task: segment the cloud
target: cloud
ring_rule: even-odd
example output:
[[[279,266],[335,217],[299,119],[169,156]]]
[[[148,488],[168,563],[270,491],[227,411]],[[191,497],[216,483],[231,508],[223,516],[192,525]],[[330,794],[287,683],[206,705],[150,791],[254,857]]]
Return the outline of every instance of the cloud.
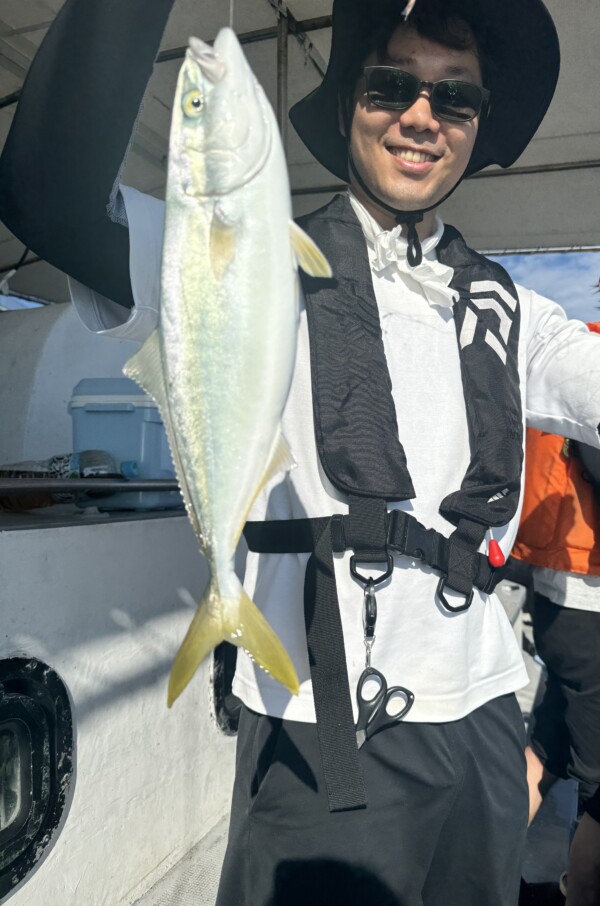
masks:
[[[586,321],[600,321],[600,293],[594,291],[600,278],[600,252],[566,252],[564,253],[542,253],[538,254],[498,256],[494,258],[504,266],[515,282],[534,290],[560,304],[565,310],[568,316]]]

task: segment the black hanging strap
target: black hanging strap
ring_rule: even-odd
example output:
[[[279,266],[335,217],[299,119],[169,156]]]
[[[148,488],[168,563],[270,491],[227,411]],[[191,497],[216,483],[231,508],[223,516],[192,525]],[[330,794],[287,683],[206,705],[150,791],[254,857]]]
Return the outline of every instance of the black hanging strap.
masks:
[[[319,536],[306,568],[304,597],[306,632],[320,751],[327,789],[330,812],[366,808],[366,793],[359,759],[346,663],[342,626],[336,587],[331,536],[331,521]]]

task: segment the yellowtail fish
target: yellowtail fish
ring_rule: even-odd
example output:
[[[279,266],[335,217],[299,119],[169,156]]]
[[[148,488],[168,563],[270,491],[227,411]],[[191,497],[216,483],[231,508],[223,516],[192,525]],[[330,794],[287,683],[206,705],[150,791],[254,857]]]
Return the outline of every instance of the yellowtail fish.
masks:
[[[234,571],[234,554],[251,506],[265,483],[278,472],[295,464],[281,432],[281,418],[292,378],[298,326],[298,263],[314,275],[331,276],[328,264],[311,240],[291,220],[290,192],[284,155],[273,111],[244,56],[233,31],[225,27],[212,47],[192,37],[180,72],[174,102],[170,138],[161,283],[161,307],[158,327],[123,369],[156,400],[165,425],[186,510],[210,569],[210,581],[172,667],[168,690],[168,706],[179,696],[206,655],[224,639],[246,650],[257,663],[296,695],[299,689],[297,674],[283,645],[244,590]]]

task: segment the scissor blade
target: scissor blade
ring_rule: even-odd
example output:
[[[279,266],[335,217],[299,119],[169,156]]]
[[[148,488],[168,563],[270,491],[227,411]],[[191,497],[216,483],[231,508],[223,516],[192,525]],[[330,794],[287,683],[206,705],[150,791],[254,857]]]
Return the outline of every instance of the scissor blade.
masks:
[[[356,732],[357,746],[359,750],[362,747],[366,741],[367,738],[366,729],[358,729]]]

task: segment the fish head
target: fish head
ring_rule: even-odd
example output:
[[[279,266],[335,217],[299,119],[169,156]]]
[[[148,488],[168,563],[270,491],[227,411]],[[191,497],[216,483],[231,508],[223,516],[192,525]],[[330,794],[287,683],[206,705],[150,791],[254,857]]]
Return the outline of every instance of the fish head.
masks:
[[[219,33],[212,47],[199,39],[191,37],[179,75],[173,109],[169,153],[169,190],[183,197],[223,196],[246,184],[262,169],[268,157],[273,138],[274,116],[263,91],[248,64],[234,32],[225,27]]]

